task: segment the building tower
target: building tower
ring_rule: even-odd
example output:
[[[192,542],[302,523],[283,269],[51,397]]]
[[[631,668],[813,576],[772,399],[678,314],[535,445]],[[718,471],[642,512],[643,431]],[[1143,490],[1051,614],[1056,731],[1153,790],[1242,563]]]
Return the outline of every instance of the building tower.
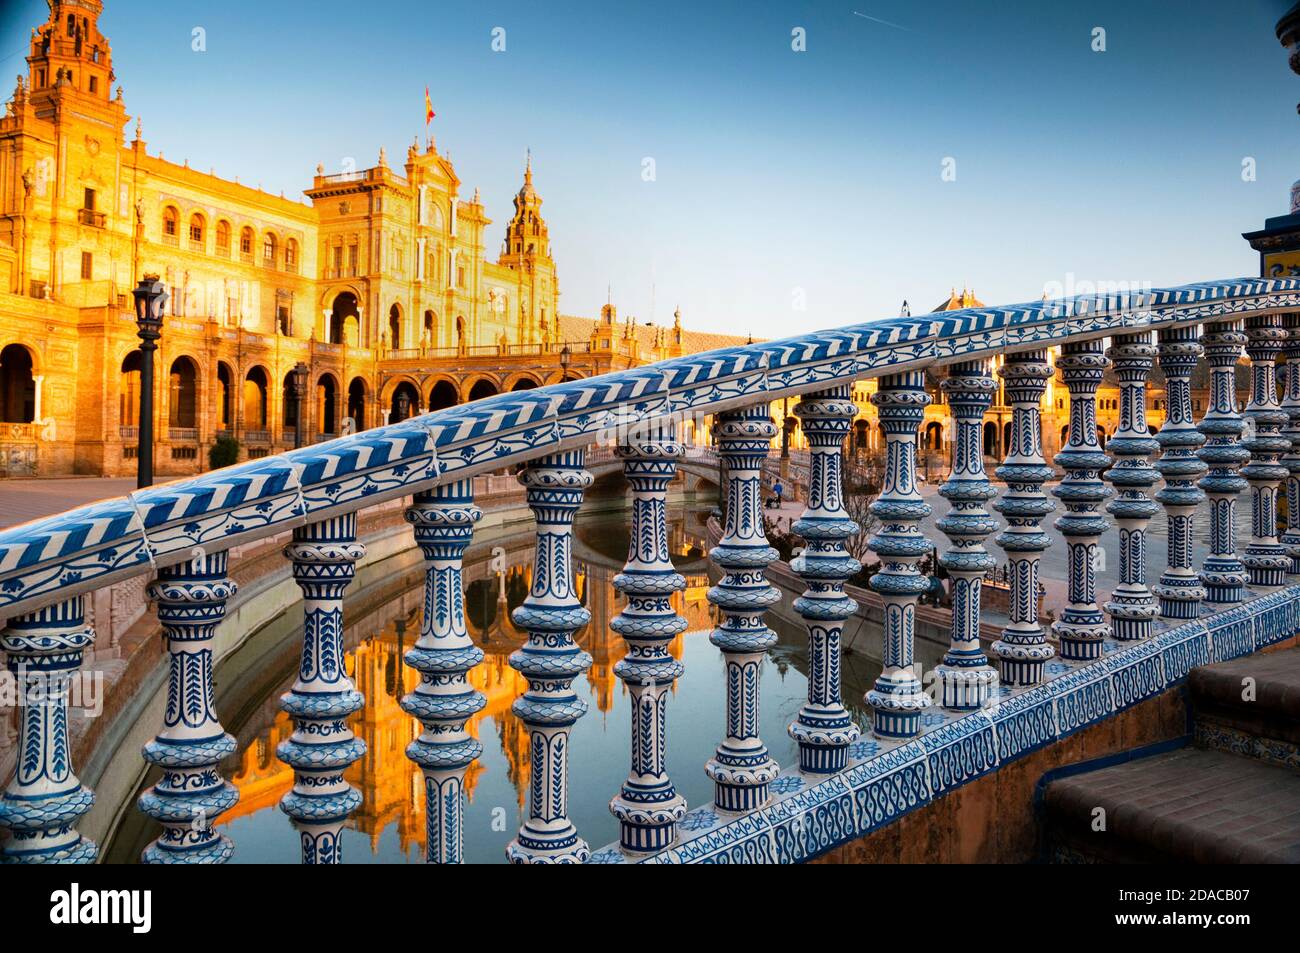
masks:
[[[518,305],[518,342],[535,343],[542,339],[544,331],[552,327],[556,320],[559,294],[555,265],[550,253],[548,228],[540,210],[544,201],[533,186],[530,152],[526,161],[523,185],[513,200],[514,214],[507,227],[503,250],[497,263],[517,273],[515,295]]]

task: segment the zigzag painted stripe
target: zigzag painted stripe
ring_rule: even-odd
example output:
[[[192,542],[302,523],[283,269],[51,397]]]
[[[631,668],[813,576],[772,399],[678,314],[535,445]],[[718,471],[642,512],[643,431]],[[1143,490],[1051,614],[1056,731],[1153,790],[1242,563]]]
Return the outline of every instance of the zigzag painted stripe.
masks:
[[[941,317],[893,318],[677,358],[657,364],[495,397],[135,493],[133,498],[104,501],[0,532],[0,613],[12,616],[137,573],[151,556],[161,567],[188,557],[193,546],[245,542],[279,532],[292,523],[325,518],[432,487],[442,478],[464,479],[511,462],[585,444],[605,429],[687,409],[704,414],[769,397],[793,396],[866,377],[1007,350],[1041,349],[1051,344],[1104,336],[1124,328],[1156,328],[1300,309],[1300,279],[1234,278],[1132,293],[1075,295],[1067,298],[948,312]],[[298,507],[299,485],[307,513]]]

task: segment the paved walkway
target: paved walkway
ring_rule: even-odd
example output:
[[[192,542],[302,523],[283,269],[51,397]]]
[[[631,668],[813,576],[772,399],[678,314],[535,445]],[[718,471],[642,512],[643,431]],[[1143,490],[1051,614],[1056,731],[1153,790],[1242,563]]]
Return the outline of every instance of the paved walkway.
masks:
[[[64,478],[15,480],[0,480],[0,529],[61,512],[68,509],[105,499],[124,495],[135,488],[135,478],[70,477]]]

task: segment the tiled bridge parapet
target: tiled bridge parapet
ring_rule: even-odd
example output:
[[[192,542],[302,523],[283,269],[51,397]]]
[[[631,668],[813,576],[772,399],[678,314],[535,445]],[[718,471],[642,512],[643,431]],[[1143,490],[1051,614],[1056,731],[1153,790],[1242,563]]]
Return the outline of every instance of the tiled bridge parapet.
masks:
[[[510,854],[517,861],[587,861],[589,849],[567,814],[569,730],[586,709],[571,684],[591,663],[573,641],[588,613],[573,595],[572,521],[593,478],[583,466],[586,446],[612,438],[626,449],[675,419],[712,415],[726,466],[727,535],[711,555],[727,575],[710,595],[724,616],[712,638],[727,661],[727,731],[710,766],[717,805],[682,814],[664,771],[670,665],[637,695],[643,711],[630,774],[614,805],[632,850],[601,849],[591,859],[799,861],[876,828],[982,775],[1167,689],[1198,663],[1241,656],[1300,628],[1300,587],[1278,589],[1291,565],[1273,527],[1277,488],[1290,472],[1276,461],[1300,437],[1270,391],[1285,315],[1300,311],[1300,279],[1232,279],[1122,296],[1094,296],[885,320],[689,356],[593,378],[504,394],[78,509],[0,532],[0,615],[13,620],[1,640],[13,661],[47,649],[23,642],[22,622],[126,578],[175,574],[175,568],[293,529],[288,555],[309,599],[299,683],[283,700],[300,733],[279,755],[296,769],[296,791],[284,804],[303,836],[304,859],[337,861],[331,842],[355,800],[342,772],[360,754],[346,721],[361,697],[339,673],[340,596],[362,551],[353,537],[357,511],[460,484],[454,545],[415,531],[427,549],[425,644],[451,648],[422,669],[439,704],[414,706],[428,737],[410,755],[435,773],[467,770],[477,754],[456,727],[477,702],[462,685],[477,656],[463,646],[459,553],[472,537],[470,478],[519,464],[538,530],[532,592],[514,616],[530,640],[511,660],[530,684],[513,709],[531,736],[530,813]],[[1104,337],[1136,381],[1147,370],[1152,330],[1171,357],[1194,355],[1176,331],[1202,326],[1217,398],[1199,428],[1210,439],[1197,455],[1210,468],[1200,485],[1216,504],[1212,556],[1201,569],[1207,608],[1114,638],[1095,596],[1094,540],[1105,490],[1088,422],[1095,417],[1093,378],[1105,364]],[[936,706],[912,671],[916,599],[929,585],[916,564],[933,546],[918,526],[929,507],[916,491],[915,452],[923,367],[959,364],[958,373],[984,387],[984,359],[1008,354],[1002,373],[1017,390],[1017,437],[998,471],[1011,485],[993,507],[1009,523],[1004,533],[980,506],[982,473],[960,495],[969,521],[945,526],[955,547],[989,536],[1019,564],[1011,624],[996,647],[1003,678],[977,709],[957,691]],[[763,534],[759,478],[773,432],[766,405],[795,395],[829,430],[809,479],[809,549],[795,567],[809,586],[799,610],[809,627],[813,691],[793,730],[806,743],[804,771],[778,768],[758,735],[761,657],[771,639],[763,617],[774,596],[764,570],[776,555]],[[842,496],[837,403],[853,380],[874,377],[890,441],[885,491],[872,509],[881,521],[870,546],[883,562],[872,583],[888,604],[886,671],[866,700],[875,710],[873,737],[855,737],[840,715],[834,631],[852,606],[839,587],[853,572],[838,543],[854,531],[836,503]],[[89,859],[71,825],[90,802],[67,762],[60,711],[23,710],[19,749],[57,760],[57,796],[33,802],[52,781],[29,773],[14,780],[0,802],[11,858]],[[1050,542],[1039,523],[1050,510],[1037,404],[1050,374],[1049,348],[1065,345],[1077,434],[1063,463],[1072,475],[1058,490],[1070,528],[1073,615],[1057,626],[1063,657],[1056,658],[1034,611],[1035,564]],[[649,653],[679,623],[659,605],[670,581],[647,555],[666,552],[667,514],[660,480],[642,485],[636,547],[621,578],[638,593],[641,621],[623,631],[632,653]],[[1128,459],[1120,523],[1136,532],[1150,511],[1143,422],[1134,414],[1117,455]],[[1235,439],[1244,426],[1231,397],[1231,366],[1247,340],[1255,363],[1254,463]],[[1248,589],[1228,517],[1248,479],[1256,489]],[[459,787],[450,786],[435,861],[461,857]],[[94,638],[76,611],[41,630],[50,646]],[[1129,596],[1151,615],[1138,546],[1124,562]],[[972,599],[953,613],[953,651],[972,646]],[[182,665],[183,694],[202,696],[211,668]],[[968,438],[975,437],[985,402],[958,400]],[[1182,547],[1174,547],[1168,584],[1194,582]],[[223,860],[224,849],[169,852],[168,861]],[[1188,486],[1200,467],[1185,461],[1159,472]],[[219,713],[208,712],[197,732],[220,739]],[[22,850],[47,840],[56,851]],[[1168,444],[1188,453],[1197,440]],[[166,814],[173,830],[188,817]]]
[[[772,783],[773,799],[764,809],[740,816],[726,816],[707,806],[691,810],[679,824],[679,843],[645,863],[789,863],[806,861],[867,836],[961,788],[1053,744],[1090,729],[1121,713],[1138,711],[1143,704],[1186,682],[1191,668],[1238,657],[1293,640],[1300,629],[1300,585],[1265,594],[1207,618],[1170,626],[1157,622],[1158,634],[1139,643],[1110,641],[1102,658],[1088,662],[1050,661],[1044,684],[1028,689],[1000,689],[1001,694],[990,707],[969,714],[935,709],[919,737],[898,743],[866,737],[851,746],[847,770],[824,780],[789,767]],[[611,846],[595,852],[588,863],[627,863],[636,861]]]

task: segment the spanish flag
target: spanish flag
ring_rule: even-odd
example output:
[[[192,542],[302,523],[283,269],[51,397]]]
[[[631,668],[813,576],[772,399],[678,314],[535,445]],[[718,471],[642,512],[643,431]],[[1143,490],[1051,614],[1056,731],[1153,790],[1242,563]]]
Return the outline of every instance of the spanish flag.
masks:
[[[435,113],[432,104],[428,87],[426,86],[425,98],[426,128],[430,121],[435,117]]]

